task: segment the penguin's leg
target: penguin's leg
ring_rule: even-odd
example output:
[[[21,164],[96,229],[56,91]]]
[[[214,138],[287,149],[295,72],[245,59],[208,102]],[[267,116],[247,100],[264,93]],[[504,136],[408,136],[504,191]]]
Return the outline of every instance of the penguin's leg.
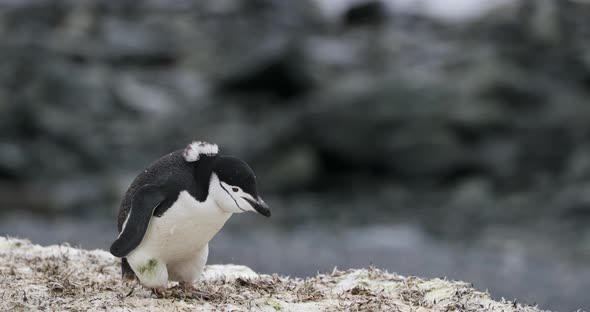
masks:
[[[168,279],[168,275],[166,263],[157,257],[152,257],[148,255],[133,253],[128,258],[128,262],[131,268],[135,272],[140,284],[147,288],[155,289],[156,293],[167,288]]]
[[[193,283],[198,280],[199,280],[204,269],[205,265],[207,261],[209,249],[207,243],[192,257],[185,260],[179,261],[169,265],[170,274],[173,280],[177,280],[184,289],[188,292],[193,292],[194,288]]]

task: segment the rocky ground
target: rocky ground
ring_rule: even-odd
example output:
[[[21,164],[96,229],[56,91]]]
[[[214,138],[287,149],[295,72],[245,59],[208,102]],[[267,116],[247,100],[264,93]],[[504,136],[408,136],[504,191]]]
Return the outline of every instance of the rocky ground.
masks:
[[[499,302],[491,299],[488,294],[474,289],[467,283],[437,279],[426,280],[415,277],[404,277],[373,268],[334,272],[314,276],[305,280],[274,275],[260,275],[243,266],[229,265],[211,265],[206,268],[203,279],[195,285],[198,291],[189,295],[173,284],[161,299],[132,282],[121,281],[117,258],[102,250],[82,250],[63,245],[43,247],[24,240],[0,238],[0,309],[4,311],[65,310],[72,311],[146,311],[208,311],[212,310],[237,311],[420,311],[508,311],[540,312],[537,308],[506,301]]]

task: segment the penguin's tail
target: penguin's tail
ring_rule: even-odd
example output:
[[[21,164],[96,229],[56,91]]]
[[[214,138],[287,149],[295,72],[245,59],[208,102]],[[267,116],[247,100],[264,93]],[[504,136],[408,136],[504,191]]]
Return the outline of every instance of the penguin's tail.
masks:
[[[121,266],[122,272],[122,276],[123,280],[133,281],[134,280],[138,277],[136,275],[130,266],[126,258],[122,258]]]

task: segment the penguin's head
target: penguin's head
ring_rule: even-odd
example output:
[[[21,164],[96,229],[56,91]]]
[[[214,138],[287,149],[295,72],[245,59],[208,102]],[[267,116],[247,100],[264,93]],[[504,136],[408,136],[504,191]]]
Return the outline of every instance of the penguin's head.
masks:
[[[198,171],[205,175],[200,177],[202,179],[209,178],[209,185],[203,187],[208,187],[208,194],[221,209],[227,212],[234,213],[239,213],[249,211],[255,211],[266,217],[270,217],[271,213],[268,206],[258,195],[256,185],[256,177],[254,173],[247,163],[240,159],[234,157],[218,155],[218,149],[217,145],[205,142],[195,141],[187,146],[183,153],[184,159],[188,162],[196,162],[200,159],[204,159],[203,168],[208,168]]]
[[[247,163],[240,159],[234,157],[224,156],[218,156],[213,166],[210,190],[210,194],[218,205],[224,210],[235,213],[250,211],[255,211],[266,217],[270,217],[271,213],[268,206],[258,195],[256,185],[256,177],[254,173]]]

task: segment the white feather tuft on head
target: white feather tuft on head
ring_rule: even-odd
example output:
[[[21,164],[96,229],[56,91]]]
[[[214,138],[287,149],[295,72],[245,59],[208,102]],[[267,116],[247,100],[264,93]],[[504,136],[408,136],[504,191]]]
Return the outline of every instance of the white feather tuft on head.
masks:
[[[188,162],[194,162],[199,160],[200,155],[207,155],[209,156],[218,154],[218,146],[215,144],[199,141],[193,141],[192,143],[188,144],[183,153],[184,159]]]

